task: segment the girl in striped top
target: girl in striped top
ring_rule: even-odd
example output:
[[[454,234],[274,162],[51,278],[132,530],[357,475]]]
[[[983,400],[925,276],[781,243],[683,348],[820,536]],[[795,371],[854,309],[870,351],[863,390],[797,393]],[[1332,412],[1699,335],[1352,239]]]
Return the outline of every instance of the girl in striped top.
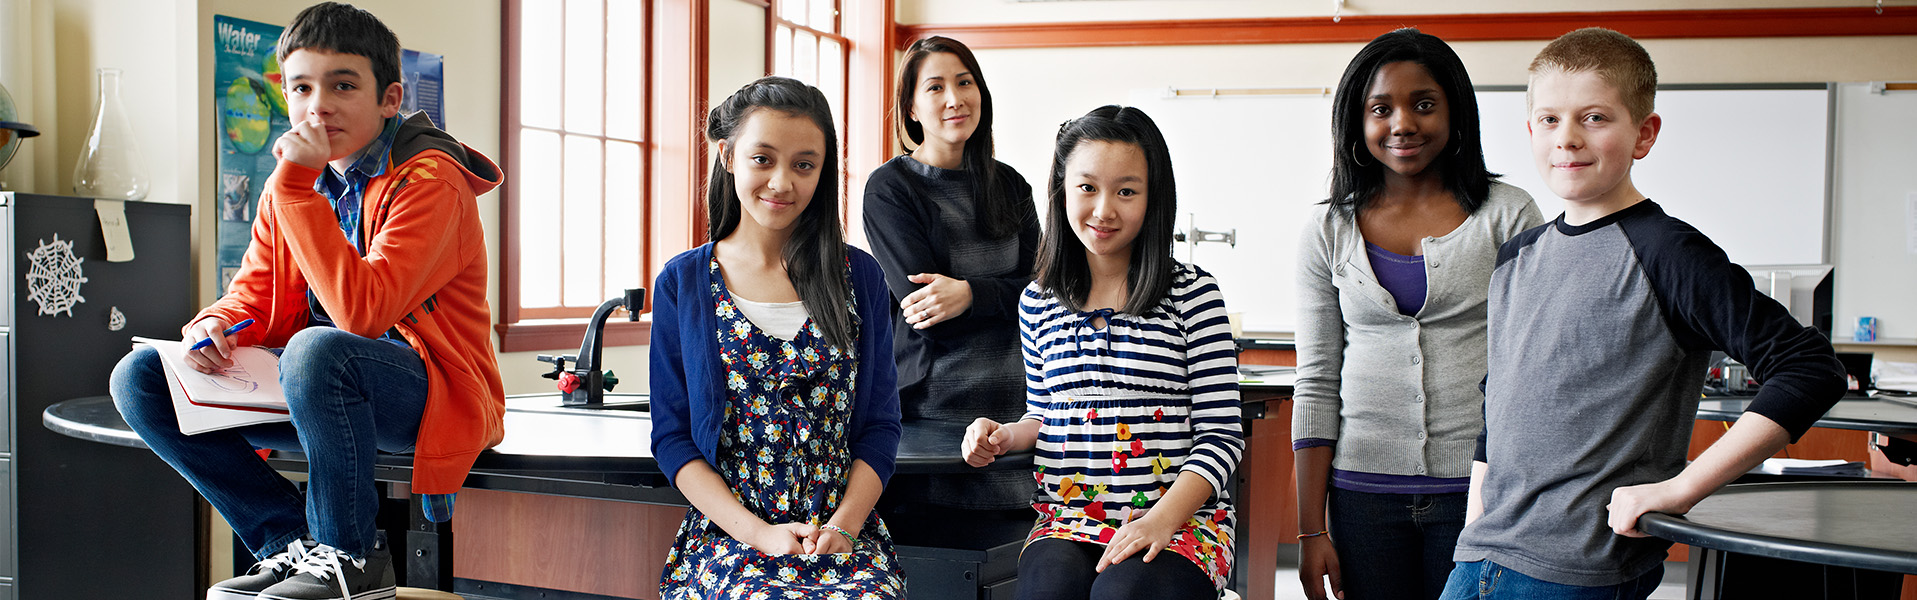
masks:
[[[1243,450],[1234,349],[1222,296],[1213,278],[1200,269],[1173,261],[1170,250],[1176,206],[1168,149],[1156,125],[1140,110],[1106,105],[1060,127],[1048,192],[1049,210],[1036,281],[1024,291],[1021,306],[1021,335],[1027,375],[1027,412],[1019,422],[1004,425],[981,417],[969,427],[961,446],[969,464],[981,467],[1007,451],[1035,449],[1038,521],[1020,558],[1019,598],[1215,598],[1230,574],[1233,515],[1226,486]]]

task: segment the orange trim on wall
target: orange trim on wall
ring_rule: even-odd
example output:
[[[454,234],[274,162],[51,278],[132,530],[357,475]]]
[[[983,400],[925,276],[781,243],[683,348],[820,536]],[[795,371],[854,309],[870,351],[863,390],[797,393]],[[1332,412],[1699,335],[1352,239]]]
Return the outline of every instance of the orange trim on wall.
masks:
[[[1473,41],[1549,40],[1582,26],[1608,27],[1639,39],[1694,38],[1917,35],[1917,7],[1884,7],[1881,15],[1868,6],[1852,8],[1817,8],[1582,12],[1346,16],[1336,23],[1328,17],[991,24],[965,25],[899,24],[894,38],[900,45],[932,34],[957,38],[974,49],[1175,45],[1315,43],[1362,43],[1393,29],[1410,26],[1452,42]]]

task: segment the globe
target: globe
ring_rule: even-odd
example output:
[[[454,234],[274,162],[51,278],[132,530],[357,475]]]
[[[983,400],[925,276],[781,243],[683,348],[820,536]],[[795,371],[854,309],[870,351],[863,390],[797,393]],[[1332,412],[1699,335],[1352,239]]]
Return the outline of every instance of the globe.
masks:
[[[39,132],[33,126],[18,121],[18,111],[10,95],[4,86],[0,84],[0,169],[4,169],[19,148],[22,139],[38,136]]]

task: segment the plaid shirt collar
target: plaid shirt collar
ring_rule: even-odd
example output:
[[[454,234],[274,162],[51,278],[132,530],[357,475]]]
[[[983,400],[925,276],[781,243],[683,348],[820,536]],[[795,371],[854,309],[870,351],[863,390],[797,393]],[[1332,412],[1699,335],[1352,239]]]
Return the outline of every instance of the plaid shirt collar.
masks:
[[[402,121],[397,115],[387,119],[381,134],[357,152],[345,173],[339,173],[329,165],[315,183],[314,189],[328,198],[334,207],[343,233],[363,255],[364,249],[360,246],[359,225],[361,212],[360,207],[367,184],[374,178],[384,174],[389,162],[391,148]]]

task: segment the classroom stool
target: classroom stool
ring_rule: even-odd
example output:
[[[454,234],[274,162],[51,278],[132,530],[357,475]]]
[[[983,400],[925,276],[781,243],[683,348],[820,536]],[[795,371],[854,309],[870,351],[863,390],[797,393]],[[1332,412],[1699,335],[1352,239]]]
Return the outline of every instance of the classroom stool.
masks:
[[[428,589],[408,587],[397,587],[397,600],[463,600],[462,596],[447,592]]]

